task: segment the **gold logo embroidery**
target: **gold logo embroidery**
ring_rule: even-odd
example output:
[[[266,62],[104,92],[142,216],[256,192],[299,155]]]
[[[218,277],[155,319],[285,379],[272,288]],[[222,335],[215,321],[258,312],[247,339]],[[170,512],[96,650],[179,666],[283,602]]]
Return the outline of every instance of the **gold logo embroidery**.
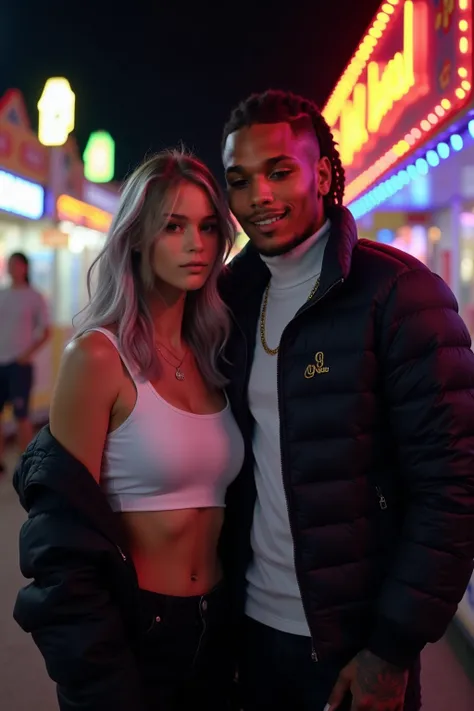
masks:
[[[324,352],[317,352],[314,359],[316,364],[311,364],[307,365],[303,376],[307,379],[311,379],[316,375],[322,374],[326,374],[330,371],[329,367],[324,366]]]

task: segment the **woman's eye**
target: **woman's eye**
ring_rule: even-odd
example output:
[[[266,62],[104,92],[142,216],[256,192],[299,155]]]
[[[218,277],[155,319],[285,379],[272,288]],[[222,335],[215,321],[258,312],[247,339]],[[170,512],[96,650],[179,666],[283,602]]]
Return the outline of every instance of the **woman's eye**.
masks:
[[[213,233],[217,232],[218,228],[218,227],[217,223],[210,223],[202,226],[201,229],[204,232],[209,233]]]
[[[177,223],[173,223],[171,222],[166,225],[166,231],[172,233],[179,233],[180,230],[182,230],[182,226]]]

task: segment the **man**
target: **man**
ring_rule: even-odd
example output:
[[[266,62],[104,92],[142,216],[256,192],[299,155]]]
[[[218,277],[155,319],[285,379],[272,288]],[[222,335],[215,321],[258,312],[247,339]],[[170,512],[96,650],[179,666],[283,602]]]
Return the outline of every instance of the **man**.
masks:
[[[419,711],[419,655],[425,645],[442,637],[469,582],[474,554],[474,355],[453,295],[444,282],[413,257],[382,245],[358,239],[352,214],[342,206],[345,175],[330,130],[314,103],[291,94],[270,91],[250,97],[233,112],[224,132],[223,155],[231,209],[251,241],[223,274],[222,293],[237,323],[227,347],[230,400],[249,444],[246,467],[229,492],[227,518],[222,542],[229,582],[246,612],[237,628],[242,631],[239,676],[243,710]]]
[[[12,406],[18,429],[18,442],[21,452],[25,449],[32,437],[32,427],[29,417],[29,404],[33,381],[33,369],[32,360],[50,337],[50,330],[45,302],[41,294],[30,286],[29,277],[29,260],[23,253],[18,252],[11,255],[8,262],[8,269],[11,282],[10,287],[0,291],[0,469],[0,474],[5,471],[4,456],[4,443],[1,418],[4,407],[9,402]]]

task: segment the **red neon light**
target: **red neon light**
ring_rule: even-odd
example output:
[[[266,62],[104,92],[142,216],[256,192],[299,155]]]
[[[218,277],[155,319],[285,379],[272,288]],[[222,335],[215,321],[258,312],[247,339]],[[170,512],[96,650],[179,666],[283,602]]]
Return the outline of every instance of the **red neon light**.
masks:
[[[444,123],[461,110],[471,97],[472,87],[472,0],[455,0],[452,4],[442,5],[442,10],[429,12],[426,0],[389,0],[383,3],[324,108],[323,113],[340,144],[342,158],[348,169],[354,171],[352,156],[361,157],[373,150],[378,138],[377,121],[383,122],[383,135],[396,136],[399,116],[408,114],[408,106],[416,106],[417,98],[432,95],[427,78],[424,83],[423,63],[426,64],[430,51],[430,39],[435,31],[453,34],[455,63],[447,59],[438,77],[439,86],[445,88],[445,95],[434,97],[433,104],[407,134],[407,126],[397,141],[368,167],[362,170],[346,187],[346,202],[350,203],[409,153],[413,151]],[[375,51],[381,49],[385,34],[395,20],[403,18],[404,22],[403,50],[384,63],[371,60]],[[398,96],[390,81],[389,63],[397,56],[398,68],[406,69],[410,55],[410,35],[414,41],[413,47],[416,81],[414,86],[408,73],[392,72],[391,76],[402,76],[402,83]],[[385,73],[387,78],[374,86],[383,93],[375,97],[375,103],[382,107],[377,120],[370,127],[368,117],[370,109],[370,72],[380,79]],[[414,24],[410,25],[410,5],[414,12]],[[451,80],[454,75],[458,81]],[[434,64],[434,57],[429,64]]]

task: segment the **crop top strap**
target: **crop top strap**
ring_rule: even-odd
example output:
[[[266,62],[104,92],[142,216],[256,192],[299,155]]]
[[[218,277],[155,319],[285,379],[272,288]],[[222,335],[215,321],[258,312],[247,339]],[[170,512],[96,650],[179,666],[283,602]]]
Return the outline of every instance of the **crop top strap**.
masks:
[[[131,378],[135,384],[138,384],[138,376],[137,369],[132,366],[124,356],[120,349],[118,340],[116,336],[107,329],[102,327],[94,327],[87,330],[87,332],[94,331],[102,333],[113,345],[117,351],[121,359]]]

